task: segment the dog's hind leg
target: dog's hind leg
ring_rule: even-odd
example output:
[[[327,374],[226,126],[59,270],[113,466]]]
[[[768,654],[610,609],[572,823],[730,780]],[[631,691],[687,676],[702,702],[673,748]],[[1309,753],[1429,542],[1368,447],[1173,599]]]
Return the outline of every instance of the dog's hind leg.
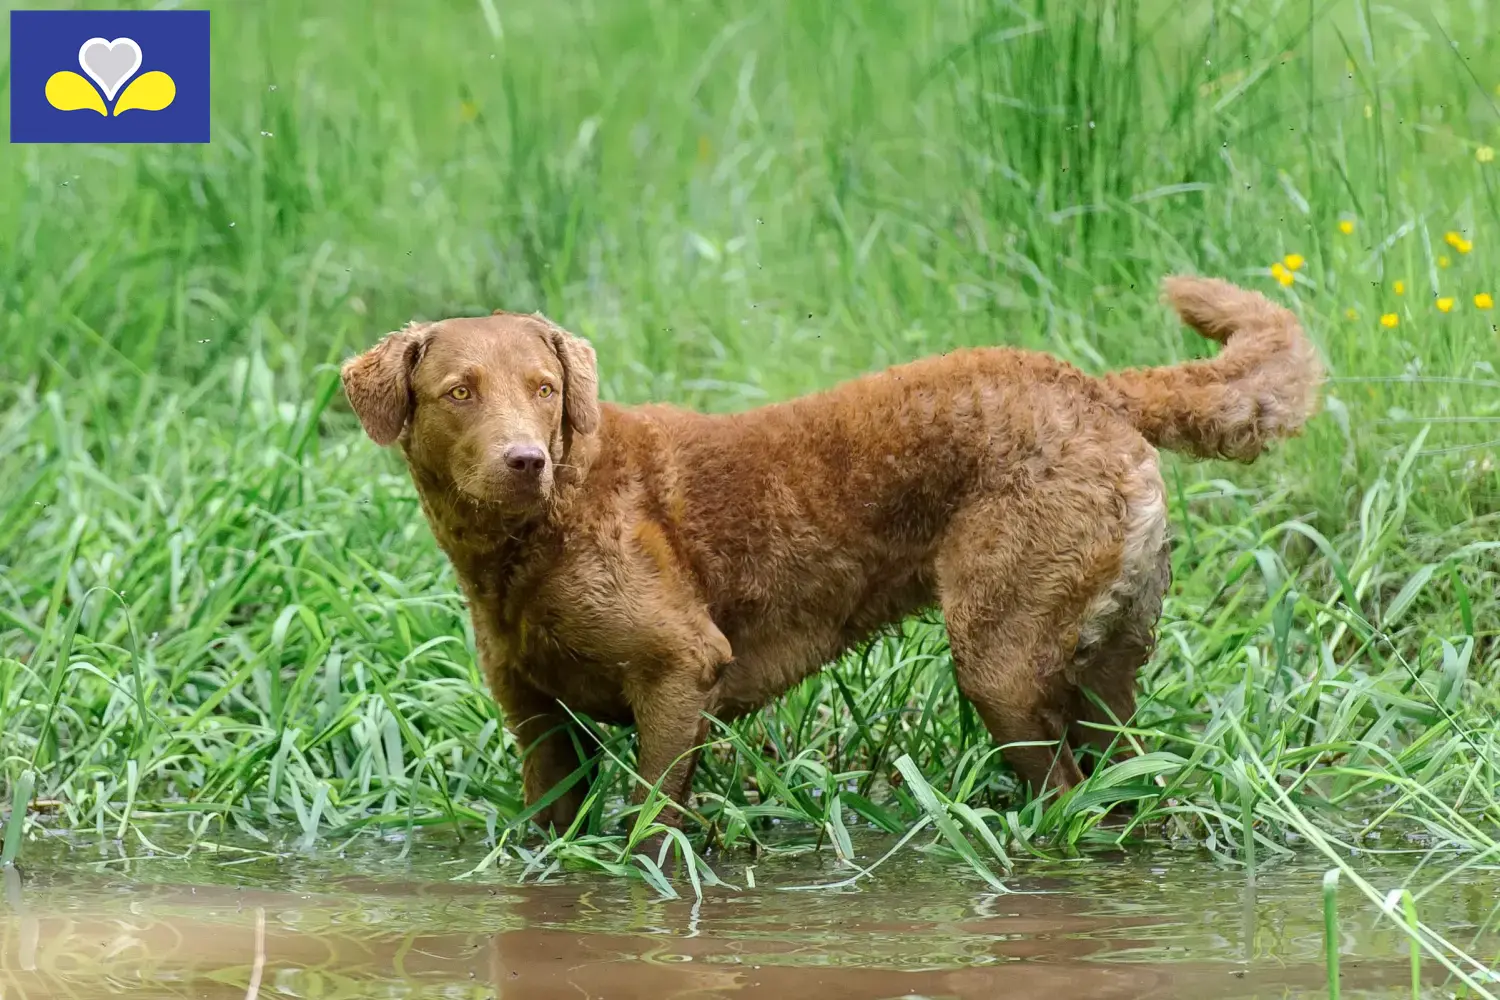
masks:
[[[1172,573],[1164,490],[1153,458],[1141,462],[1126,481],[1126,513],[1122,565],[1117,578],[1093,604],[1081,629],[1079,645],[1068,672],[1077,697],[1068,739],[1087,774],[1098,764],[1121,760],[1133,754],[1128,738],[1106,728],[1127,725],[1136,711],[1137,673],[1150,657],[1156,643],[1156,629]]]
[[[974,706],[1017,776],[1037,795],[1049,789],[1066,791],[1083,779],[1069,744],[1063,740],[1072,706],[1069,689],[1061,681],[1066,652],[1063,644],[1040,623],[1017,616],[950,626],[950,638],[958,688]]]
[[[1150,633],[1143,635],[1132,623],[1111,633],[1097,645],[1081,652],[1074,658],[1074,674],[1078,679],[1074,688],[1073,721],[1069,727],[1068,740],[1083,771],[1089,774],[1104,763],[1121,761],[1133,753],[1129,741],[1115,729],[1130,723],[1136,708],[1136,682],[1138,669],[1150,658],[1154,640]]]
[[[1118,575],[1123,542],[1122,503],[1113,491],[1092,489],[1060,477],[1044,489],[984,499],[956,515],[936,561],[939,597],[947,624],[958,686],[974,705],[1011,766],[1036,795],[1050,789],[1065,791],[1083,779],[1066,736],[1077,707],[1069,670],[1088,610]]]

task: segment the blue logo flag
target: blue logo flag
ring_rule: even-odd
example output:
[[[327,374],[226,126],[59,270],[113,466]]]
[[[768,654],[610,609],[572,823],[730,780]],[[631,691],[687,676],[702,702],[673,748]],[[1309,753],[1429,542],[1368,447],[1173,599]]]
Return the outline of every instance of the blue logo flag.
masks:
[[[12,10],[11,15],[11,143],[207,143],[210,138],[210,16],[208,11],[109,11],[87,10],[49,11]]]

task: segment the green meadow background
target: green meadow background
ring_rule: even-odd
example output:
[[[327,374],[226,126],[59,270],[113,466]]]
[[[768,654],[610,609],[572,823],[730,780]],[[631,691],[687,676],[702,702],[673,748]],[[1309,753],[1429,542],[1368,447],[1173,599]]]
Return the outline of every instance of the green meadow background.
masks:
[[[1176,576],[1138,714],[1119,734],[1146,753],[1056,802],[1026,801],[956,692],[941,627],[923,621],[871,644],[754,719],[720,731],[699,773],[692,850],[813,841],[842,859],[927,822],[904,850],[934,840],[992,880],[1026,854],[1062,855],[1145,841],[1196,844],[1234,865],[1311,852],[1359,880],[1354,848],[1422,851],[1432,878],[1500,851],[1496,676],[1499,381],[1493,294],[1500,294],[1500,8],[1479,0],[1274,2],[702,0],[324,3],[265,0],[213,5],[213,141],[207,146],[7,146],[0,172],[0,769],[12,813],[12,854],[44,825],[155,845],[258,841],[331,847],[371,833],[459,837],[474,860],[603,868],[666,882],[632,852],[654,815],[627,810],[630,735],[600,730],[604,775],[581,826],[548,838],[525,823],[515,751],[477,674],[463,606],[396,458],[363,438],[337,387],[337,363],[412,318],[539,308],[596,345],[606,397],[733,410],[814,390],[856,373],[962,345],[1009,344],[1050,350],[1092,371],[1206,355],[1156,299],[1157,281],[1173,270],[1224,275],[1296,309],[1333,373],[1324,411],[1302,436],[1251,467],[1169,460]],[[1115,801],[1129,822],[1098,825]]]

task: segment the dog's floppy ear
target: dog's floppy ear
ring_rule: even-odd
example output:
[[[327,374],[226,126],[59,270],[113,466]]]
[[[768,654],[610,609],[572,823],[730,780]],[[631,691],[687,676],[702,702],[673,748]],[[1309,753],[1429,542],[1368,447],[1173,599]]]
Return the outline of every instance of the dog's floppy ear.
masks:
[[[425,326],[410,325],[404,329],[387,335],[376,346],[346,361],[341,370],[341,380],[347,398],[369,437],[381,446],[388,446],[398,438],[411,413],[411,375],[427,342],[429,329]]]
[[[563,396],[564,418],[572,434],[582,436],[592,435],[597,431],[600,420],[599,390],[596,353],[588,342],[552,325],[552,345],[562,363],[564,375]]]

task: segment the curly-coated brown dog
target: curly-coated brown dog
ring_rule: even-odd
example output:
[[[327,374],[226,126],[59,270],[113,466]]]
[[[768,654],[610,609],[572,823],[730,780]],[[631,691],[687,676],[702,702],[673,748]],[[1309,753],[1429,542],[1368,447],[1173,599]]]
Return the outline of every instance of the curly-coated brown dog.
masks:
[[[1149,656],[1170,571],[1167,513],[1155,446],[1248,462],[1275,440],[1294,435],[1315,410],[1323,368],[1293,314],[1255,293],[1215,279],[1176,277],[1165,282],[1165,294],[1187,325],[1225,346],[1214,359],[1093,377],[1049,355],[1006,348],[965,349],[891,368],[810,396],[731,415],[707,415],[659,405],[630,408],[600,402],[593,348],[538,315],[496,314],[407,326],[343,365],[345,394],[372,440],[401,448],[436,540],[451,560],[470,606],[482,668],[524,752],[524,792],[529,804],[581,769],[564,704],[604,722],[638,726],[640,774],[685,805],[708,714],[728,720],[759,708],[879,629],[933,604],[944,612],[959,688],[976,708],[1018,775],[1036,791],[1069,788],[1082,779],[1074,748],[1109,745],[1112,733],[1084,724],[1131,718],[1137,670]],[[570,824],[587,792],[583,776],[536,816],[543,826]]]

